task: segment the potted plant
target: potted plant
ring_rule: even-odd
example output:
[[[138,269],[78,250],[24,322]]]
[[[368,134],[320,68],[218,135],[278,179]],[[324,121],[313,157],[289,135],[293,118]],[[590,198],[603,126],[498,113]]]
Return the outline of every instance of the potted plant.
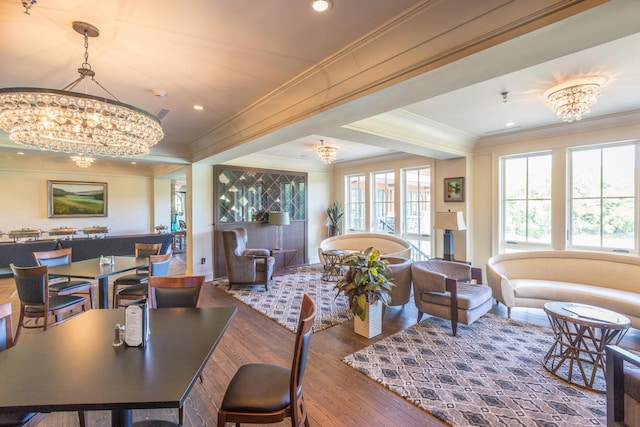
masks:
[[[364,251],[351,253],[344,258],[343,265],[350,268],[334,287],[339,290],[337,296],[341,293],[348,297],[350,307],[354,315],[354,328],[356,333],[370,338],[381,333],[382,329],[382,305],[388,305],[390,301],[390,292],[394,284],[388,280],[392,273],[386,261],[381,259],[378,251],[371,247]]]
[[[329,228],[329,237],[331,237],[339,235],[341,231],[340,228],[341,224],[344,214],[344,210],[342,209],[340,201],[336,201],[328,207],[326,211],[327,215],[327,224]]]

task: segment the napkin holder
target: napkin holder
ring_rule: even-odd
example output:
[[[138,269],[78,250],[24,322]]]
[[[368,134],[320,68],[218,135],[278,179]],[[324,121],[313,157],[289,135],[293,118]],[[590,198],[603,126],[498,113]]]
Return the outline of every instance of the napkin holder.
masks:
[[[149,325],[149,308],[147,300],[130,304],[125,307],[125,345],[132,347],[146,347],[150,332]]]
[[[112,256],[100,256],[100,265],[104,266],[109,265],[113,265],[114,263],[114,257]]]

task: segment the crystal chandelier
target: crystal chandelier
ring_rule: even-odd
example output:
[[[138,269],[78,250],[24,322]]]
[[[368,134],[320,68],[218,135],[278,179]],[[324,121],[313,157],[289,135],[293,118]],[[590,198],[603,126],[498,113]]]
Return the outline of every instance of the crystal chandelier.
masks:
[[[72,156],[71,158],[75,163],[78,167],[85,168],[87,168],[92,165],[92,164],[95,160],[94,158],[86,156]]]
[[[97,37],[100,31],[90,24],[76,21],[73,25],[74,30],[84,36],[85,48],[84,62],[78,70],[80,77],[61,90],[37,88],[0,88],[0,128],[10,134],[10,140],[16,143],[49,151],[102,156],[133,156],[149,154],[151,147],[159,142],[164,136],[159,120],[151,114],[135,107],[122,103],[94,78],[95,74],[88,62],[88,37]],[[70,91],[87,77],[115,100]]]
[[[320,140],[321,144],[316,147],[317,153],[320,158],[325,164],[329,164],[335,161],[338,151],[338,147],[329,145],[325,145],[323,140]]]
[[[560,118],[565,122],[580,121],[583,115],[590,112],[590,107],[596,103],[601,93],[601,86],[605,81],[604,77],[592,76],[569,81],[555,86],[546,91],[544,95],[547,100],[547,103],[556,114]]]

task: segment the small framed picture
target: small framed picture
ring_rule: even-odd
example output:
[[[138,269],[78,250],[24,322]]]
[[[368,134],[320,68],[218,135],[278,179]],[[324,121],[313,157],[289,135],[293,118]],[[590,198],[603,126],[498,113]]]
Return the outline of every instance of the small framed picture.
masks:
[[[454,178],[444,178],[444,189],[445,193],[444,200],[446,202],[464,202],[464,177],[458,177]]]

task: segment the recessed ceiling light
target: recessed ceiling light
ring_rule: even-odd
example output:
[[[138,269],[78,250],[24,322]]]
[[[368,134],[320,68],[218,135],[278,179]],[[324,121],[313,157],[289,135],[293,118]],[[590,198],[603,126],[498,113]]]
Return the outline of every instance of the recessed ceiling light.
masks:
[[[319,12],[323,12],[328,10],[332,8],[333,5],[332,0],[311,0],[311,6],[315,11]]]
[[[25,153],[20,151],[15,154],[21,155],[24,155]]]
[[[192,107],[196,110],[203,110],[204,108],[203,106],[199,105],[195,105]]]
[[[131,162],[132,165],[136,165],[138,163],[134,161]]]
[[[511,127],[515,126],[515,122],[507,122],[506,124],[505,122],[505,127]]]

